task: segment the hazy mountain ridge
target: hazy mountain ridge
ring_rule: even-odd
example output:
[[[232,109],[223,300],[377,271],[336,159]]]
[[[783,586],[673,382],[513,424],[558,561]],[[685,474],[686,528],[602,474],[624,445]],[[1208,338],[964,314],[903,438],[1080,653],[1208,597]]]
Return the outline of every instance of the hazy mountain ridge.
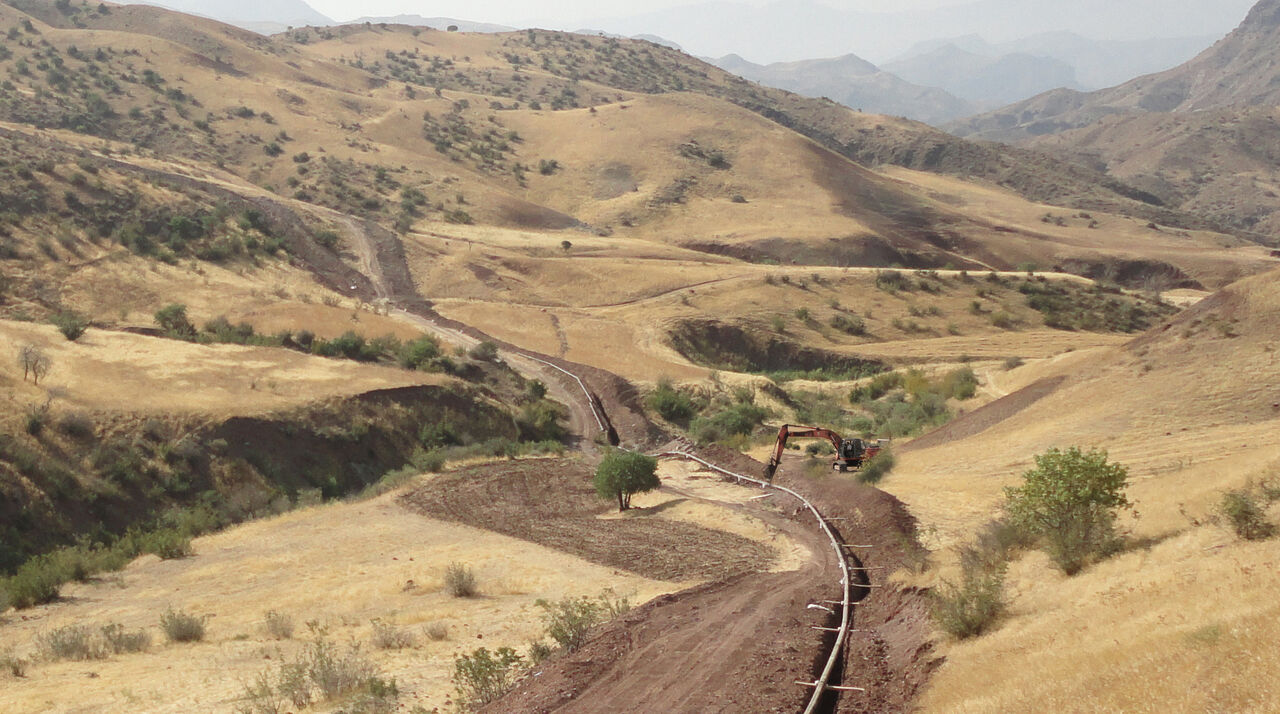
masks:
[[[1078,86],[1075,68],[1061,60],[1024,53],[1011,53],[993,57],[972,53],[953,44],[946,44],[930,52],[908,59],[884,65],[883,69],[915,84],[939,88],[983,107],[997,106],[1035,95],[1054,88]]]
[[[929,123],[938,123],[970,114],[976,109],[975,105],[942,89],[916,85],[851,54],[841,57],[759,65],[732,54],[708,61],[725,70],[761,84],[813,97],[826,97],[852,108],[875,113],[901,116]]]
[[[1169,69],[1189,60],[1219,39],[1217,35],[1201,35],[1184,37],[1126,41],[1093,39],[1071,32],[1058,31],[1036,34],[1017,40],[993,43],[977,34],[935,39],[919,43],[883,66],[887,67],[928,54],[949,44],[973,54],[993,58],[1009,54],[1022,53],[1059,60],[1073,67],[1081,89],[1097,89],[1114,86],[1140,76]]]
[[[1256,5],[1237,29],[1190,61],[1167,71],[1141,77],[1113,88],[1087,93],[1059,89],[950,126],[958,135],[1005,141],[1024,139],[1084,127],[1108,116],[1154,112],[1184,112],[1217,109],[1230,106],[1263,106],[1280,104],[1280,0],[1264,0]]]

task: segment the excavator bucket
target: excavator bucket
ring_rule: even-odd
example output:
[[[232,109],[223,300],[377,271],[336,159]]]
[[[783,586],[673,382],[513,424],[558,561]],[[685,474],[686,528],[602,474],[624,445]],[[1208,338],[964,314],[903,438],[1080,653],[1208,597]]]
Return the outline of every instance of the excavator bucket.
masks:
[[[763,471],[763,476],[766,481],[772,481],[777,468],[777,464],[773,463],[768,463],[765,467]]]

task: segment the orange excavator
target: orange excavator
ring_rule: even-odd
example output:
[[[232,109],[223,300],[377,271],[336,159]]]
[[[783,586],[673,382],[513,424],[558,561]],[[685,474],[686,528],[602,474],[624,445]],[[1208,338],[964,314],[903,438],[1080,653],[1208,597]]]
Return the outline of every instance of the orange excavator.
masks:
[[[882,451],[888,440],[867,441],[857,438],[845,439],[835,432],[825,428],[791,425],[783,425],[779,431],[775,450],[764,470],[764,478],[771,481],[781,461],[788,438],[820,438],[828,440],[835,449],[836,459],[832,465],[833,469],[841,472],[860,469],[864,463]]]

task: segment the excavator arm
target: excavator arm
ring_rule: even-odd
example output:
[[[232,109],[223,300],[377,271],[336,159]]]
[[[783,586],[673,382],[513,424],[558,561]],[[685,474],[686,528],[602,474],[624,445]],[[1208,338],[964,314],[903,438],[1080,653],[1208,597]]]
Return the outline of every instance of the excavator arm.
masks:
[[[774,451],[764,471],[764,478],[771,481],[781,461],[788,438],[824,438],[831,442],[837,454],[841,453],[842,438],[837,434],[829,429],[814,427],[791,425],[784,425],[780,428]]]

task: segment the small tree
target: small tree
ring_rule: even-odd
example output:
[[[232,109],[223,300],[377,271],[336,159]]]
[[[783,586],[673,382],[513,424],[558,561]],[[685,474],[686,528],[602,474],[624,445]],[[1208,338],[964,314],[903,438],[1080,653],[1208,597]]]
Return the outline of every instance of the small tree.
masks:
[[[1116,546],[1115,521],[1118,509],[1132,507],[1124,493],[1128,480],[1128,470],[1124,465],[1109,463],[1105,450],[1094,450],[1084,453],[1076,446],[1064,451],[1055,448],[1035,457],[1036,468],[1024,473],[1025,483],[1020,487],[1006,489],[1006,509],[1013,524],[1045,544],[1051,558],[1068,575],[1074,574],[1084,567],[1091,556],[1104,555]]]
[[[18,362],[24,372],[24,381],[30,376],[34,383],[38,385],[40,380],[46,376],[51,369],[52,361],[45,352],[35,345],[25,345],[19,349]]]
[[[657,460],[644,454],[615,449],[607,453],[597,469],[593,482],[597,492],[601,498],[617,500],[620,512],[630,508],[630,499],[633,494],[651,491],[660,487],[661,483],[656,473]]]
[[[561,240],[560,246],[563,252],[568,253],[572,250],[573,244],[568,240]]]

